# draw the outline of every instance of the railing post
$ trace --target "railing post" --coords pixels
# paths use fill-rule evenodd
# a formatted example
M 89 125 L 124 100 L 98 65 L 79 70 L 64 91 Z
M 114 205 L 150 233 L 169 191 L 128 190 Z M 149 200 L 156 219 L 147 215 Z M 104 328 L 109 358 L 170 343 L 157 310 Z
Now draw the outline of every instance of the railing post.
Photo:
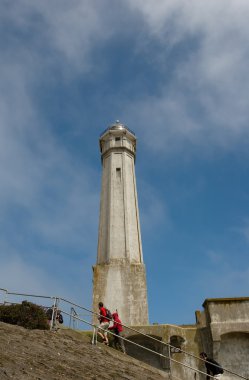
M 74 309 L 72 308 L 74 307 L 71 307 L 70 312 L 69 326 L 69 328 L 71 328 L 72 314 Z
M 92 343 L 92 345 L 97 344 L 97 337 L 95 341 L 96 328 L 94 326 L 93 330 Z
M 169 379 L 172 379 L 172 369 L 171 354 L 171 347 L 172 346 L 168 345 L 168 351 L 169 365 Z
M 53 327 L 54 313 L 56 300 L 54 297 L 54 300 L 52 308 L 52 313 L 50 323 L 50 331 L 52 331 Z
M 4 306 L 5 304 L 6 302 L 7 304 L 7 298 L 8 290 L 5 290 L 4 299 Z
M 0 290 L 3 291 L 3 304 L 4 306 L 6 302 L 7 304 L 7 298 L 8 290 L 6 289 L 1 288 Z
M 52 316 L 50 324 L 50 330 L 51 330 L 55 329 L 56 325 L 57 310 L 58 310 L 59 299 L 56 297 L 55 296 L 53 305 L 52 310 Z

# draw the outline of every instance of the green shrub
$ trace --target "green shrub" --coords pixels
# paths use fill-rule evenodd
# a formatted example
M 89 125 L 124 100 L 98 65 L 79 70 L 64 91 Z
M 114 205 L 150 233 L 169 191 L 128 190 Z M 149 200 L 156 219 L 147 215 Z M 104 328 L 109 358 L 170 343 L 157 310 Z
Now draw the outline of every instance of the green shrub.
M 0 321 L 7 323 L 24 327 L 28 329 L 38 329 L 45 330 L 49 329 L 49 327 L 46 314 L 42 307 L 27 301 L 23 301 L 21 304 L 5 305 L 0 305 Z

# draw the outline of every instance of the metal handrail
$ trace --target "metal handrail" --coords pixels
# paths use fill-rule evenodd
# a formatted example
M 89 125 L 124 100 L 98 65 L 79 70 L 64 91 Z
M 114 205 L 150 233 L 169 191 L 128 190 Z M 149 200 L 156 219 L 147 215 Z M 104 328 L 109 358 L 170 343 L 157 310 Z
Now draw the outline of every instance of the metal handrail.
M 140 335 L 142 335 L 152 340 L 156 341 L 165 346 L 170 348 L 174 348 L 176 347 L 170 344 L 171 343 L 164 342 L 158 339 L 137 330 L 133 328 L 122 323 L 116 322 L 118 324 Z M 101 315 L 97 313 L 80 305 L 74 303 L 63 298 L 59 298 L 63 301 L 74 305 L 99 317 Z M 180 352 L 199 360 L 199 361 L 206 362 L 206 361 L 198 356 L 195 355 L 181 349 L 180 348 Z M 248 378 L 238 374 L 230 370 L 226 369 L 222 367 L 225 372 L 232 374 L 246 380 L 248 380 Z M 111 321 L 111 319 L 106 316 L 105 317 L 105 318 Z M 174 361 L 174 359 L 170 358 L 171 361 Z M 212 364 L 216 367 L 218 365 Z M 200 371 L 198 370 L 196 369 L 196 371 Z
M 59 301 L 64 301 L 64 302 L 77 307 L 99 317 L 99 314 L 91 310 L 64 298 L 52 296 L 45 296 L 29 294 L 13 292 L 10 292 L 6 289 L 0 288 L 0 291 L 4 291 L 5 294 L 30 297 L 39 298 L 50 299 L 54 299 L 53 308 L 53 313 L 50 328 L 53 329 L 53 322 L 56 316 Z M 193 370 L 199 373 L 207 374 L 197 369 L 187 365 L 172 358 L 164 355 L 152 350 L 148 349 L 148 348 L 123 337 L 119 336 L 122 339 L 141 347 L 142 348 L 152 352 L 171 361 Z M 151 336 L 141 332 L 129 326 L 116 322 L 116 323 L 120 324 L 124 327 L 138 334 L 146 337 L 168 347 L 168 348 L 175 347 L 169 343 L 164 342 Z M 236 373 L 223 367 L 223 370 L 226 372 L 236 376 L 242 379 L 248 380 L 248 378 L 242 375 Z M 180 351 L 188 356 L 194 357 L 200 361 L 205 362 L 205 360 L 193 354 L 187 352 L 181 349 Z M 74 318 L 83 322 L 95 328 L 97 326 L 89 322 L 74 315 Z M 72 316 L 65 311 L 61 310 L 61 312 L 69 316 Z M 108 333 L 113 334 L 111 335 L 118 336 L 109 330 L 108 329 Z M 111 321 L 111 318 L 105 317 L 107 319 Z M 98 329 L 104 330 L 103 329 L 98 326 Z M 214 376 L 209 375 L 211 379 Z
M 170 357 L 163 354 L 159 353 L 156 351 L 152 350 L 147 347 L 141 345 L 128 339 L 114 333 L 109 330 L 108 329 L 108 333 L 109 333 L 112 335 L 122 339 L 139 347 L 159 356 L 163 358 L 168 359 L 187 368 L 195 371 L 201 374 L 207 375 L 205 374 L 207 373 L 200 370 L 199 370 L 188 365 L 178 361 Z M 75 318 L 91 326 L 96 328 L 96 327 L 95 325 L 80 318 L 76 316 L 75 317 Z M 103 332 L 107 330 L 105 330 L 99 326 L 97 328 L 103 331 Z M 66 312 L 61 310 L 61 311 L 67 315 L 71 315 L 70 314 Z M 209 376 L 214 379 L 214 376 L 210 375 Z M 150 337 L 148 334 L 147 337 Z

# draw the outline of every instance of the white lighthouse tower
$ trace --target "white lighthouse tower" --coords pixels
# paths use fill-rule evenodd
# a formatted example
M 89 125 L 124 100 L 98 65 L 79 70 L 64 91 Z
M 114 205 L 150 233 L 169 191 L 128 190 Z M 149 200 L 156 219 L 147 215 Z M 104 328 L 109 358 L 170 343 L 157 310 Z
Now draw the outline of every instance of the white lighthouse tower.
M 148 315 L 147 292 L 145 268 L 143 261 L 140 226 L 135 173 L 136 137 L 134 133 L 118 121 L 104 131 L 99 140 L 103 170 L 98 241 L 97 263 L 93 268 L 93 309 L 96 310 L 100 301 L 113 312 L 117 309 L 124 325 L 148 325 Z

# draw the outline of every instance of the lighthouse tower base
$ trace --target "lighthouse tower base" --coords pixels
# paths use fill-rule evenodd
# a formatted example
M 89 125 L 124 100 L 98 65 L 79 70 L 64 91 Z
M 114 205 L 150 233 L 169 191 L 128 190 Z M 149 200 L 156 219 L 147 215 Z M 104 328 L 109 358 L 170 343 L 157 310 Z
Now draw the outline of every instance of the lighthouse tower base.
M 116 311 L 118 304 L 118 312 L 123 323 L 128 326 L 148 325 L 148 320 L 147 293 L 145 268 L 144 264 L 136 263 L 136 264 L 120 262 L 108 264 L 98 264 L 93 267 L 93 310 L 98 313 L 98 303 L 103 302 L 104 304 L 112 313 Z M 97 317 L 94 317 L 94 323 L 97 323 Z

